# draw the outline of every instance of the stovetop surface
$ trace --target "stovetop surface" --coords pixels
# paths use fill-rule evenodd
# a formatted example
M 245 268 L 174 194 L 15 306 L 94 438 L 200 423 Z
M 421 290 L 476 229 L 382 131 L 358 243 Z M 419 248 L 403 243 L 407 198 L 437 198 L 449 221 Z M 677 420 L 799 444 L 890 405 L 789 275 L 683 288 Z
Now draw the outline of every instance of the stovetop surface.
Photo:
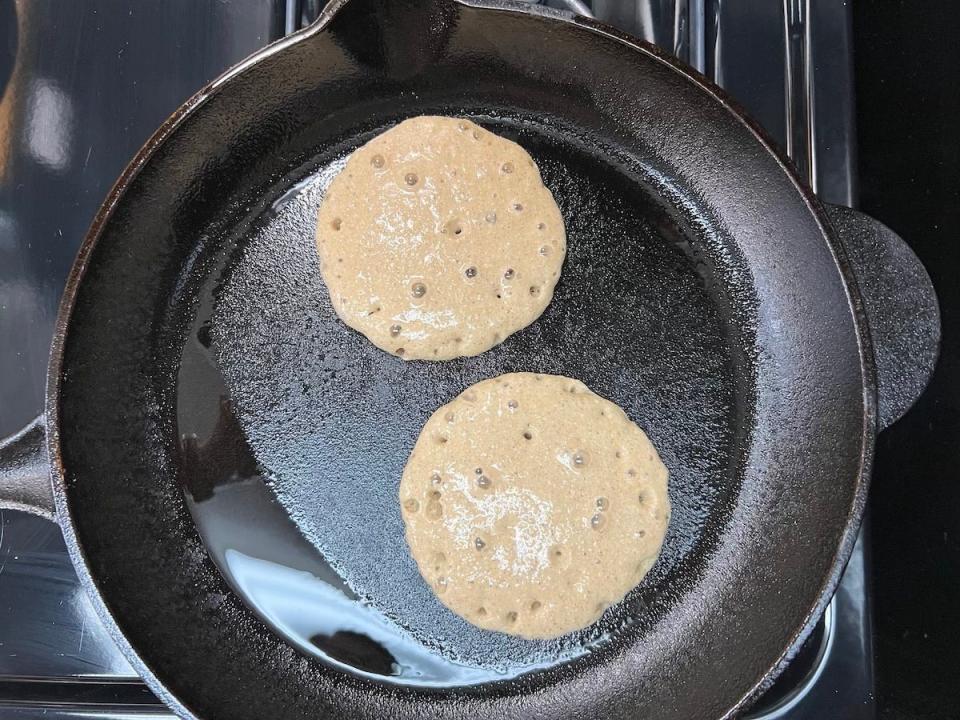
M 6 40 L 0 55 L 0 136 L 8 138 L 0 147 L 0 437 L 17 430 L 41 410 L 46 359 L 59 297 L 74 254 L 100 202 L 123 167 L 153 130 L 189 95 L 239 59 L 315 17 L 320 0 L 159 0 L 121 5 L 111 0 L 74 0 L 70 3 L 38 2 L 2 5 L 0 17 Z M 824 200 L 853 205 L 856 195 L 850 15 L 844 4 L 790 0 L 780 3 L 725 4 L 717 0 L 592 0 L 552 0 L 551 5 L 573 5 L 671 52 L 723 85 L 788 152 Z M 100 624 L 76 578 L 55 524 L 17 512 L 0 510 L 0 707 L 4 717 L 122 717 L 169 716 L 138 678 Z M 772 718 L 874 718 L 868 544 L 862 535 L 826 618 L 783 677 L 752 711 L 753 716 Z

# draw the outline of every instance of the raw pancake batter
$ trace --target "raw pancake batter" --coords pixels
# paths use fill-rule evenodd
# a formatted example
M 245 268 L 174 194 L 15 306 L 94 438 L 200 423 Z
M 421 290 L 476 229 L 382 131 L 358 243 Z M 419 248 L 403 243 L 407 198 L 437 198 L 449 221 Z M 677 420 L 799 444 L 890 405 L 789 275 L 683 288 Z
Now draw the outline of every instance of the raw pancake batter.
M 422 574 L 444 605 L 477 626 L 529 638 L 552 638 L 587 626 L 643 579 L 658 557 L 669 519 L 668 472 L 645 434 L 614 404 L 590 391 L 582 382 L 559 376 L 518 373 L 481 381 L 435 412 L 424 426 L 403 473 L 399 495 L 408 544 Z
M 331 184 L 320 207 L 316 238 L 321 268 L 334 308 L 342 320 L 382 349 L 406 359 L 442 360 L 479 354 L 536 320 L 550 302 L 566 251 L 564 223 L 551 193 L 543 184 L 534 161 L 523 148 L 468 121 L 444 117 L 417 117 L 399 124 L 356 150 Z

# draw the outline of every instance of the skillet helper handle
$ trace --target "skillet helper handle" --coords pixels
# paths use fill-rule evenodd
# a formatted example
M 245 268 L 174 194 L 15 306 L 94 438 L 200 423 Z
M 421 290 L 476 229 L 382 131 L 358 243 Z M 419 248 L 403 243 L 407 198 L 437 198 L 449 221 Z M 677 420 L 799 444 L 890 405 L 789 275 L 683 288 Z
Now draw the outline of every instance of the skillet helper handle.
M 847 207 L 826 205 L 827 213 L 847 252 L 865 307 L 874 353 L 877 380 L 878 426 L 882 431 L 903 416 L 920 396 L 931 378 L 939 353 L 941 330 L 938 299 L 926 269 L 904 240 L 883 224 L 867 215 Z
M 46 432 L 45 419 L 42 415 L 17 434 L 0 441 L 0 508 L 21 510 L 53 520 L 56 515 L 50 475 L 50 467 L 46 447 Z
M 377 69 L 387 77 L 403 79 L 417 75 L 440 55 L 456 25 L 457 7 L 455 0 L 333 0 L 323 9 L 315 24 L 324 31 L 320 36 L 330 35 L 340 47 L 348 52 L 360 63 Z

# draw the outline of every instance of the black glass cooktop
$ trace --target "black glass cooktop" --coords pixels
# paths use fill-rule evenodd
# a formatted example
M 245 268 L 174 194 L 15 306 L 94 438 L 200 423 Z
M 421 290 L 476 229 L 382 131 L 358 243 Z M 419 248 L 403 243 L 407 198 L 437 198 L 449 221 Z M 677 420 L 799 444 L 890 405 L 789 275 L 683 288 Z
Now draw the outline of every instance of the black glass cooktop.
M 74 253 L 98 205 L 130 157 L 163 119 L 200 86 L 251 52 L 314 19 L 323 0 L 144 0 L 124 4 L 108 0 L 73 0 L 69 3 L 33 2 L 0 4 L 0 81 L 3 93 L 0 103 L 0 437 L 18 430 L 41 409 L 46 358 L 59 296 Z M 734 3 L 708 0 L 550 0 L 553 6 L 595 16 L 672 52 L 723 86 L 776 138 L 826 201 L 852 205 L 856 198 L 850 10 L 842 3 L 805 1 Z M 49 522 L 10 510 L 0 512 L 0 715 L 17 718 L 122 718 L 169 715 L 137 677 L 97 620 L 70 566 L 58 528 Z M 819 627 L 781 678 L 750 712 L 754 718 L 874 718 L 871 618 L 866 533 L 862 536 L 836 595 Z

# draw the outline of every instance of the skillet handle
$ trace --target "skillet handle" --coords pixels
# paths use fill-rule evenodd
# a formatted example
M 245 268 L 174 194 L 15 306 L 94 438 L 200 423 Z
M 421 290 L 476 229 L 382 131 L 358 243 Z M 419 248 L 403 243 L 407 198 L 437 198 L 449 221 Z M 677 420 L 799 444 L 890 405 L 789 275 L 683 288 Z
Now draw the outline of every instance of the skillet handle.
M 455 30 L 458 6 L 454 0 L 331 0 L 314 23 L 321 32 L 316 36 L 321 38 L 330 37 L 360 63 L 377 69 L 388 77 L 399 79 L 415 76 L 442 54 L 450 35 Z
M 46 447 L 46 433 L 45 418 L 40 416 L 17 434 L 0 441 L 0 508 L 23 510 L 55 521 L 55 508 L 50 475 L 50 467 Z
M 922 393 L 931 378 L 939 353 L 941 330 L 938 299 L 927 271 L 905 241 L 880 222 L 865 214 L 846 207 L 826 205 L 827 213 L 845 248 L 854 272 L 867 316 L 876 366 L 879 430 L 888 427 L 905 414 Z

